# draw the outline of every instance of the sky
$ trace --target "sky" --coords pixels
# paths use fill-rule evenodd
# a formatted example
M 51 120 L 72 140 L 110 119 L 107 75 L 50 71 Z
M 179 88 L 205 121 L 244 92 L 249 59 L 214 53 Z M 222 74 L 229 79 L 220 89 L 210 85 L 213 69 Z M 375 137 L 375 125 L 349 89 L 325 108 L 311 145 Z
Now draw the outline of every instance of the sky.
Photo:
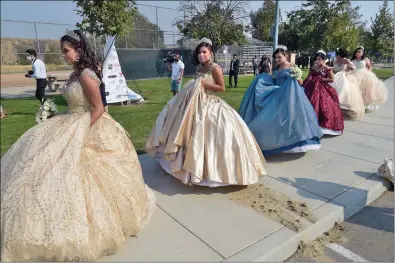
M 76 23 L 81 21 L 81 17 L 76 14 L 75 10 L 76 6 L 72 1 L 21 1 L 17 0 L 7 1 L 1 0 L 1 20 L 8 20 L 31 21 L 52 23 L 64 25 L 36 24 L 38 38 L 46 38 L 57 39 L 61 37 L 66 29 L 73 29 Z M 172 26 L 172 21 L 177 17 L 183 15 L 181 11 L 158 8 L 158 21 L 161 29 L 169 32 L 165 32 L 165 43 L 170 44 L 178 39 L 177 32 L 177 28 Z M 1 21 L 1 37 L 35 38 L 35 25 L 32 23 L 25 23 Z M 148 18 L 151 22 L 156 23 L 156 8 L 142 5 L 147 5 L 177 9 L 179 6 L 179 1 L 136 1 L 140 12 Z M 363 16 L 362 19 L 367 21 L 370 25 L 370 18 L 375 16 L 381 6 L 383 1 L 353 1 L 351 5 L 361 7 L 360 12 Z M 302 1 L 279 1 L 284 18 L 284 11 L 288 11 L 301 7 Z M 263 5 L 263 1 L 250 1 L 250 10 L 256 10 Z M 389 5 L 391 11 L 394 12 L 394 3 L 392 0 Z

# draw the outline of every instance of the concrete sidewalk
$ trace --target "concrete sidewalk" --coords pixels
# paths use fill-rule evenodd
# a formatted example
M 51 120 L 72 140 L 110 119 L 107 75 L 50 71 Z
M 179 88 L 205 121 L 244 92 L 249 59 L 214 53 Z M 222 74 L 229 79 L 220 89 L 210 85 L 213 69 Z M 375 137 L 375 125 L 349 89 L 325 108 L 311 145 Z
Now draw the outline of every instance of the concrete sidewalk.
M 11 87 L 1 87 L 1 99 L 11 99 L 22 98 L 33 97 L 35 96 L 36 86 L 15 86 Z M 53 95 L 60 94 L 60 91 L 54 92 L 50 92 L 47 87 L 45 94 L 48 95 Z
M 315 223 L 304 222 L 307 227 L 302 231 L 297 233 L 253 210 L 247 207 L 237 205 L 228 199 L 226 188 L 211 189 L 202 187 L 193 187 L 185 186 L 171 176 L 167 176 L 156 161 L 145 155 L 140 156 L 146 182 L 155 192 L 157 199 L 157 210 L 152 221 L 139 237 L 130 238 L 123 248 L 116 254 L 100 259 L 100 261 L 271 261 L 283 261 L 293 254 L 301 240 L 310 241 L 332 228 L 335 222 L 341 221 L 355 213 L 380 196 L 390 185 L 376 175 L 377 168 L 383 163 L 385 157 L 393 158 L 394 132 L 394 78 L 385 81 L 389 91 L 389 101 L 376 112 L 367 114 L 362 121 L 346 121 L 344 134 L 342 136 L 322 139 L 322 150 L 310 152 L 303 156 L 292 156 L 284 154 L 267 160 L 268 177 L 262 178 L 261 183 L 300 202 L 305 202 L 316 219 Z

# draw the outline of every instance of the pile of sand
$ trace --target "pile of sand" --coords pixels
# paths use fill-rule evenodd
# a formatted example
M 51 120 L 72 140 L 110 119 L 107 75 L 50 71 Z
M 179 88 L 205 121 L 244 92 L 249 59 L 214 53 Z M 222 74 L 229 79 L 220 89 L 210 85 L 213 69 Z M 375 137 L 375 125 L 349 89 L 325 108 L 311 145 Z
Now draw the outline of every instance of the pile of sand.
M 315 219 L 309 215 L 309 210 L 306 204 L 291 200 L 290 198 L 283 194 L 278 193 L 266 187 L 262 184 L 258 184 L 254 185 L 251 185 L 239 191 L 229 193 L 229 199 L 241 205 L 247 206 L 259 212 L 297 232 L 305 228 L 298 218 L 302 217 L 313 223 L 315 222 Z
M 324 255 L 324 248 L 326 244 L 332 243 L 336 243 L 340 244 L 346 242 L 344 235 L 345 229 L 343 225 L 336 223 L 335 222 L 335 226 L 330 231 L 326 232 L 313 241 L 308 243 L 303 241 L 299 244 L 298 248 L 294 255 L 290 258 L 293 261 L 314 259 L 316 261 L 329 261 L 333 260 Z

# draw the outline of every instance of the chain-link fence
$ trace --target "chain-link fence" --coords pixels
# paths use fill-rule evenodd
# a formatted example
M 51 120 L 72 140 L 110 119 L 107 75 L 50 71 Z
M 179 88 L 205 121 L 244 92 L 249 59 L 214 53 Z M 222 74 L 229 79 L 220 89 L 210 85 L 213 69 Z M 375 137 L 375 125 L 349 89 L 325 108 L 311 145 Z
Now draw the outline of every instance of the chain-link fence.
M 121 36 L 117 36 L 115 44 L 120 59 L 120 63 L 127 79 L 135 78 L 136 79 L 168 76 L 165 58 L 177 53 L 181 55 L 186 67 L 185 74 L 192 74 L 196 71 L 192 58 L 193 52 L 199 40 L 190 40 L 183 38 L 176 25 L 175 21 L 185 19 L 185 12 L 177 9 L 139 4 L 133 29 Z M 1 69 L 2 73 L 13 72 L 22 72 L 31 67 L 31 62 L 27 60 L 25 50 L 32 48 L 36 50 L 39 57 L 45 61 L 48 71 L 63 70 L 70 70 L 70 66 L 66 65 L 60 53 L 59 40 L 66 30 L 76 29 L 74 24 L 64 24 L 7 20 L 1 20 Z M 224 73 L 227 73 L 233 53 L 237 53 L 244 66 L 248 67 L 253 55 L 262 56 L 264 49 L 271 49 L 270 45 L 264 48 L 256 48 L 250 45 L 242 46 L 233 46 L 223 47 L 217 51 L 216 58 L 217 63 L 224 69 Z M 103 58 L 105 36 L 88 35 L 87 36 L 97 56 Z

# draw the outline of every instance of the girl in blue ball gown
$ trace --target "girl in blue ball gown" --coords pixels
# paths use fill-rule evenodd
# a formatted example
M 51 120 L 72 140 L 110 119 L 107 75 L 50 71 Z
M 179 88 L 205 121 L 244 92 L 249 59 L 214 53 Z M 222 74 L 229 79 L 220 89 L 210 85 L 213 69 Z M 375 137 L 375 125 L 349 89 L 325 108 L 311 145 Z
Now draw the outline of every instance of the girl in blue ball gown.
M 240 107 L 239 113 L 246 123 L 254 135 L 264 155 L 268 155 L 286 152 L 292 153 L 299 152 L 306 152 L 310 150 L 318 150 L 321 146 L 320 139 L 323 135 L 319 127 L 317 117 L 311 104 L 306 96 L 302 85 L 302 80 L 292 76 L 292 67 L 286 58 L 286 53 L 284 49 L 278 47 L 273 54 L 277 66 L 272 75 L 265 73 L 258 75 L 250 85 L 245 94 Z

